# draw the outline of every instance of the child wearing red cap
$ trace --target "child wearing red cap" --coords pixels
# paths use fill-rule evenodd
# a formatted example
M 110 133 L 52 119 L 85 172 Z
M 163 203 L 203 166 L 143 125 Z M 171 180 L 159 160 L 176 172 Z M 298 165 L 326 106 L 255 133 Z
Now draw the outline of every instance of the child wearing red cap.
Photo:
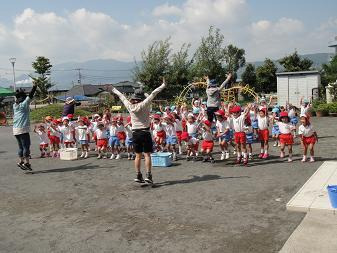
M 233 128 L 235 132 L 234 135 L 234 139 L 236 144 L 236 148 L 237 156 L 236 164 L 241 164 L 242 158 L 242 151 L 243 153 L 243 164 L 246 165 L 248 164 L 248 158 L 246 144 L 245 124 L 245 120 L 247 117 L 251 106 L 249 104 L 245 109 L 243 113 L 241 113 L 241 107 L 239 106 L 234 106 L 231 110 L 231 121 Z
M 57 120 L 53 120 L 48 130 L 50 143 L 52 148 L 51 150 L 52 152 L 52 156 L 55 158 L 59 156 L 59 154 L 58 152 L 60 148 L 60 142 L 61 132 L 60 132 L 58 127 L 59 121 Z
M 80 157 L 85 159 L 88 158 L 89 146 L 89 141 L 90 137 L 89 133 L 90 133 L 88 126 L 86 124 L 87 119 L 85 118 L 79 118 L 78 121 L 78 126 L 75 127 L 75 130 L 77 134 L 79 143 L 81 145 L 81 149 L 82 153 Z
M 75 130 L 73 126 L 69 124 L 69 118 L 67 117 L 65 117 L 62 119 L 63 125 L 59 127 L 59 130 L 62 134 L 62 142 L 65 146 L 67 148 L 72 148 L 76 141 L 75 134 Z
M 279 127 L 280 134 L 279 136 L 281 147 L 281 152 L 280 157 L 284 159 L 285 154 L 284 150 L 286 145 L 288 148 L 289 155 L 288 160 L 288 162 L 292 162 L 292 146 L 294 142 L 292 132 L 295 128 L 290 122 L 290 120 L 288 116 L 288 112 L 285 111 L 280 113 L 279 122 L 276 123 Z
M 228 160 L 229 158 L 228 144 L 231 140 L 230 127 L 229 121 L 228 121 L 224 110 L 217 110 L 219 111 L 215 112 L 216 118 L 217 137 L 219 138 L 219 142 L 222 154 L 221 155 L 221 160 Z
M 120 144 L 120 148 L 125 150 L 125 144 L 126 136 L 124 124 L 123 117 L 121 116 L 120 115 L 117 119 L 117 136 L 119 140 Z
M 108 143 L 108 140 L 107 129 L 103 122 L 98 122 L 97 127 L 97 128 L 94 133 L 93 139 L 95 140 L 97 144 L 97 148 L 98 154 L 97 159 L 101 159 L 102 158 L 106 159 L 106 151 Z
M 111 156 L 110 158 L 111 160 L 116 159 L 120 159 L 120 154 L 119 149 L 120 145 L 120 141 L 118 137 L 118 124 L 117 126 L 118 117 L 113 117 L 110 124 L 109 125 L 109 147 L 111 150 Z
M 182 153 L 182 140 L 183 126 L 182 121 L 178 114 L 175 112 L 173 112 L 172 115 L 175 121 L 176 134 L 178 143 L 178 152 L 180 156 Z
M 204 122 L 203 120 L 202 133 L 202 137 L 203 139 L 202 144 L 201 151 L 204 156 L 203 161 L 204 162 L 210 161 L 212 163 L 216 162 L 212 156 L 212 153 L 214 145 L 213 136 L 211 129 L 211 127 L 212 123 L 210 121 L 206 120 Z
M 125 125 L 126 141 L 125 143 L 126 145 L 128 156 L 128 160 L 134 159 L 135 157 L 133 142 L 133 136 L 132 129 L 131 116 L 128 116 L 127 119 L 127 124 Z
M 198 135 L 199 125 L 196 121 L 195 117 L 191 112 L 187 117 L 186 127 L 187 129 L 187 145 L 188 145 L 187 149 L 187 153 L 186 160 L 189 161 L 191 157 L 195 157 L 192 159 L 197 159 L 198 155 L 199 144 Z
M 317 134 L 309 120 L 309 116 L 305 114 L 304 114 L 300 116 L 301 125 L 299 127 L 298 133 L 301 139 L 302 144 L 303 148 L 303 157 L 302 162 L 306 162 L 307 158 L 307 152 L 309 148 L 310 156 L 310 162 L 314 162 L 315 161 L 314 156 L 314 146 L 318 138 Z
M 257 117 L 258 125 L 258 130 L 259 138 L 261 145 L 261 149 L 259 157 L 261 159 L 266 159 L 268 158 L 269 142 L 269 119 L 266 108 L 261 108 L 258 113 Z
M 40 126 L 35 126 L 34 131 L 39 137 L 40 141 L 40 145 L 39 146 L 41 154 L 41 156 L 39 157 L 43 158 L 47 156 L 48 158 L 50 155 L 49 150 L 48 152 L 49 140 L 48 135 L 43 124 L 38 125 Z
M 161 151 L 163 150 L 165 145 L 165 141 L 166 137 L 164 128 L 161 122 L 161 118 L 159 114 L 155 114 L 153 117 L 153 120 L 151 128 L 153 132 L 153 135 L 155 142 L 157 146 L 157 151 Z

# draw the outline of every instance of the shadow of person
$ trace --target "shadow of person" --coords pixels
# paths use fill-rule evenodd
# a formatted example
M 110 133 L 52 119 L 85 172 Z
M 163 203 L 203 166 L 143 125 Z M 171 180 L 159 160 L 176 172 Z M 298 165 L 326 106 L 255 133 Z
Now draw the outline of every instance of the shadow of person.
M 159 187 L 166 186 L 170 186 L 180 184 L 186 184 L 198 182 L 210 181 L 217 180 L 232 179 L 247 178 L 251 178 L 248 176 L 238 176 L 228 177 L 224 177 L 217 175 L 206 175 L 198 176 L 192 175 L 192 178 L 180 180 L 165 181 L 163 182 L 155 183 L 154 188 Z
M 73 167 L 69 167 L 59 168 L 47 170 L 42 170 L 29 172 L 29 174 L 37 174 L 52 173 L 69 172 L 85 170 L 89 170 L 98 169 L 101 167 L 97 165 L 92 165 L 88 163 L 88 164 L 81 165 Z

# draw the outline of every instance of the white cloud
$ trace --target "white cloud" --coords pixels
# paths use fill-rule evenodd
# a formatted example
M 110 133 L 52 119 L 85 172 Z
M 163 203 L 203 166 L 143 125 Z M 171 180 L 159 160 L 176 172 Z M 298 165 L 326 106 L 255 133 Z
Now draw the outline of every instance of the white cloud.
M 123 24 L 111 16 L 101 12 L 93 12 L 84 8 L 62 15 L 52 12 L 37 12 L 32 9 L 25 9 L 14 18 L 12 26 L 0 24 L 0 65 L 7 66 L 9 57 L 16 56 L 18 60 L 17 66 L 28 67 L 36 56 L 43 55 L 50 58 L 53 64 L 68 61 L 79 61 L 102 58 L 109 58 L 132 61 L 135 56 L 138 60 L 142 50 L 155 40 L 164 39 L 170 36 L 174 48 L 178 48 L 182 43 L 192 43 L 192 49 L 198 46 L 201 36 L 206 35 L 210 24 L 219 28 L 225 34 L 225 43 L 233 43 L 246 49 L 247 60 L 258 60 L 266 57 L 277 58 L 296 49 L 300 52 L 311 52 L 328 51 L 327 42 L 335 37 L 337 18 L 328 19 L 326 23 L 317 25 L 317 27 L 306 27 L 302 20 L 284 17 L 276 21 L 264 20 L 250 21 L 254 18 L 250 15 L 248 3 L 244 0 L 187 0 L 180 6 L 165 4 L 152 9 L 153 18 L 152 23 Z M 169 18 L 175 16 L 174 22 Z
M 166 4 L 158 6 L 153 9 L 152 14 L 155 16 L 178 16 L 182 15 L 182 10 L 178 7 L 173 5 L 169 5 L 167 2 Z

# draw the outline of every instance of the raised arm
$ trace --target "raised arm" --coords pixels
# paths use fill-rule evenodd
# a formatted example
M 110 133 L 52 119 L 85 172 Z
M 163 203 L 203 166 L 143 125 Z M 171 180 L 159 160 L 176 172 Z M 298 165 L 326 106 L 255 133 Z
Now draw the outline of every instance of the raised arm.
M 36 85 L 33 81 L 33 85 L 32 89 L 29 94 L 29 98 L 32 99 L 33 99 L 35 93 L 37 88 L 37 83 Z
M 230 72 L 227 76 L 226 80 L 223 82 L 219 88 L 221 91 L 223 88 L 227 88 L 227 84 L 228 84 L 232 77 L 232 75 Z
M 166 86 L 166 82 L 164 77 L 163 79 L 163 83 L 158 87 L 154 90 L 152 92 L 142 103 L 143 105 L 147 105 L 148 104 L 155 98 L 158 93 L 160 93 Z
M 124 94 L 122 94 L 119 90 L 114 87 L 113 86 L 112 92 L 117 95 L 124 105 L 128 108 L 129 108 L 130 103 L 127 98 L 126 98 Z

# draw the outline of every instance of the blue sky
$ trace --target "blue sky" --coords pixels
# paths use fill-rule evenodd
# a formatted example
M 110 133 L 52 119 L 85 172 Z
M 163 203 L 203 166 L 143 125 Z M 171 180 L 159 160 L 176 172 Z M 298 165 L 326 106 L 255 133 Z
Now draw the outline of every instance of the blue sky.
M 275 59 L 292 52 L 295 48 L 301 53 L 332 52 L 327 46 L 328 41 L 332 40 L 337 34 L 337 0 L 331 0 L 318 1 L 314 0 L 181 0 L 126 0 L 122 1 L 100 0 L 14 0 L 1 2 L 0 19 L 0 68 L 9 57 L 14 56 L 21 59 L 22 66 L 29 66 L 36 55 L 45 55 L 57 63 L 72 61 L 80 61 L 103 58 L 111 58 L 124 61 L 128 61 L 139 58 L 140 52 L 154 41 L 171 37 L 172 46 L 175 51 L 185 42 L 192 44 L 191 52 L 197 47 L 201 37 L 206 34 L 209 26 L 213 25 L 221 29 L 225 36 L 227 43 L 232 43 L 245 49 L 247 60 L 262 60 L 267 57 Z

